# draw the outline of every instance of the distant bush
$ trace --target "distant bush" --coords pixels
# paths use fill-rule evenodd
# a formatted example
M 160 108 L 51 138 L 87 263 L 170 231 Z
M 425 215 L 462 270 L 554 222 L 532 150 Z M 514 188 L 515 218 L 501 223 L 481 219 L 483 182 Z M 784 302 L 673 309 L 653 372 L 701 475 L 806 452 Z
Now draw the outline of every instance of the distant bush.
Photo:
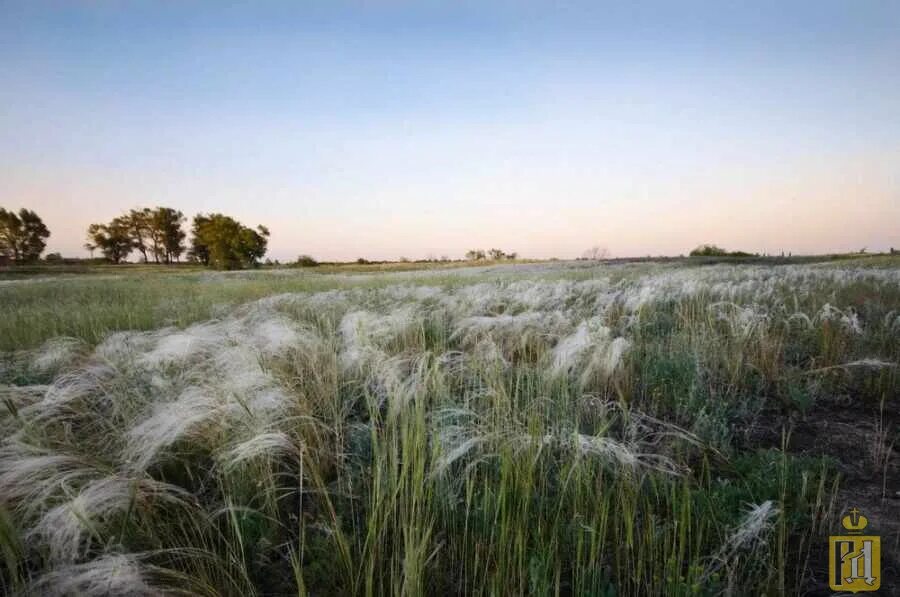
M 734 251 L 730 252 L 722 248 L 715 245 L 706 244 L 699 246 L 690 252 L 690 257 L 752 257 L 756 255 L 749 253 L 742 251 Z
M 53 252 L 55 253 L 50 253 L 45 256 L 45 261 L 49 263 L 59 263 L 63 261 L 62 255 L 58 252 Z
M 599 245 L 595 245 L 585 251 L 582 255 L 581 259 L 588 260 L 603 260 L 609 258 L 609 251 L 606 247 Z
M 518 253 L 514 252 L 506 252 L 497 248 L 493 248 L 486 252 L 481 249 L 473 249 L 466 252 L 465 256 L 466 260 L 473 261 L 480 261 L 488 259 L 495 261 L 504 260 L 514 260 L 518 258 Z
M 701 245 L 690 252 L 690 256 L 695 257 L 699 256 L 708 257 L 713 257 L 726 256 L 729 254 L 726 250 L 714 245 Z
M 300 255 L 295 262 L 295 265 L 301 267 L 314 267 L 319 265 L 318 261 L 310 255 Z

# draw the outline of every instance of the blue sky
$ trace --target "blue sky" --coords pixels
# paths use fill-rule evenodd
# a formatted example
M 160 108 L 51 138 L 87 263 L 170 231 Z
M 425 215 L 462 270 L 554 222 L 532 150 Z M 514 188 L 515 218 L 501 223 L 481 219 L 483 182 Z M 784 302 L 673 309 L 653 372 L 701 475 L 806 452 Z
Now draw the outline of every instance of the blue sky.
M 173 205 L 189 215 L 216 210 L 272 228 L 271 256 L 284 259 L 306 252 L 325 259 L 461 256 L 467 248 L 495 246 L 533 257 L 571 257 L 598 243 L 617 255 L 680 254 L 705 241 L 745 250 L 809 252 L 900 246 L 900 8 L 898 2 L 657 2 L 609 4 L 599 2 L 315 3 L 121 2 L 0 2 L 0 206 L 36 208 L 53 231 L 48 249 L 80 255 L 85 227 L 138 205 Z

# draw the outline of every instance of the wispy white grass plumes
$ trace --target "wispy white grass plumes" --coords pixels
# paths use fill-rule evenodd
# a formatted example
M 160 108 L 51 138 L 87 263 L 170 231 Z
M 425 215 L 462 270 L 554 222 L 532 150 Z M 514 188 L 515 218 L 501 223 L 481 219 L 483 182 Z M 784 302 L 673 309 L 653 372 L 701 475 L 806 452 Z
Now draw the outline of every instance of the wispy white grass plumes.
M 348 313 L 342 318 L 339 329 L 343 344 L 340 360 L 346 370 L 358 373 L 365 364 L 380 360 L 386 356 L 385 350 L 391 342 L 395 342 L 404 334 L 411 332 L 418 323 L 412 307 L 403 307 L 384 315 L 380 315 L 369 311 L 355 311 Z
M 609 437 L 597 436 L 589 436 L 584 434 L 574 433 L 572 439 L 573 445 L 578 452 L 583 455 L 599 457 L 612 464 L 616 465 L 620 471 L 630 471 L 651 470 L 670 475 L 678 475 L 680 471 L 678 466 L 670 459 L 662 455 L 651 451 L 643 452 L 636 446 L 630 446 L 622 442 Z
M 768 547 L 768 537 L 773 529 L 775 521 L 781 512 L 772 500 L 768 500 L 759 504 L 749 505 L 740 521 L 729 533 L 725 538 L 719 550 L 710 560 L 704 571 L 703 578 L 708 580 L 711 575 L 724 568 L 730 569 L 728 584 L 728 593 L 736 591 L 734 568 L 740 567 L 742 563 L 746 564 L 755 562 Z
M 855 334 L 862 334 L 863 332 L 858 314 L 850 310 L 843 311 L 833 306 L 829 303 L 825 303 L 814 318 L 820 322 L 837 322 L 845 328 L 846 330 Z
M 732 556 L 739 550 L 765 546 L 765 533 L 771 531 L 773 523 L 779 512 L 773 501 L 769 500 L 758 504 L 749 506 L 740 522 L 727 537 L 720 553 L 724 556 Z
M 871 358 L 866 358 L 864 359 L 860 359 L 848 362 L 841 365 L 843 367 L 860 367 L 876 369 L 887 368 L 895 368 L 900 367 L 900 363 L 894 362 L 889 362 L 881 359 Z
M 263 432 L 230 447 L 220 454 L 219 459 L 227 470 L 233 469 L 246 462 L 263 457 L 299 456 L 298 448 L 288 435 L 282 432 Z
M 52 418 L 62 409 L 69 408 L 75 402 L 96 399 L 104 393 L 104 387 L 116 376 L 116 369 L 104 364 L 92 363 L 77 370 L 64 373 L 56 378 L 47 388 L 41 401 L 35 404 L 29 411 L 37 420 L 46 420 Z
M 585 353 L 594 344 L 606 344 L 611 332 L 608 328 L 595 320 L 581 322 L 575 332 L 561 339 L 553 350 L 553 361 L 552 368 L 554 373 L 568 372 L 575 366 Z
M 145 470 L 161 451 L 182 438 L 221 411 L 221 404 L 217 398 L 201 388 L 189 388 L 174 402 L 159 405 L 154 408 L 152 414 L 127 432 L 126 436 L 128 441 L 123 458 L 136 471 Z
M 132 597 L 154 597 L 164 595 L 169 592 L 151 585 L 147 581 L 139 559 L 130 555 L 105 555 L 88 562 L 57 567 L 46 573 L 36 580 L 31 587 L 34 594 L 58 597 L 68 597 L 74 595 L 81 595 L 87 597 L 104 597 L 114 595 Z
M 239 305 L 223 300 L 211 319 L 179 318 L 170 311 L 191 306 L 189 296 L 165 304 L 166 324 L 107 334 L 94 345 L 63 338 L 0 360 L 0 491 L 0 532 L 6 519 L 24 546 L 11 574 L 40 594 L 156 594 L 179 590 L 178 573 L 208 594 L 370 594 L 439 591 L 508 594 L 685 594 L 702 579 L 715 591 L 727 590 L 732 569 L 771 570 L 773 523 L 787 525 L 780 491 L 773 491 L 765 458 L 734 440 L 775 395 L 778 409 L 814 408 L 819 395 L 836 388 L 860 400 L 892 394 L 896 377 L 897 273 L 829 268 L 598 266 L 580 263 L 523 267 L 514 275 L 492 267 L 435 279 L 412 273 L 381 279 L 340 276 L 331 290 L 278 293 Z M 248 273 L 203 276 L 205 286 L 290 279 L 289 274 Z M 751 492 L 733 478 L 740 458 L 760 479 Z M 807 467 L 792 499 L 807 505 L 805 489 L 818 474 Z M 785 586 L 767 577 L 748 587 L 758 592 Z M 746 500 L 760 503 L 738 520 L 733 513 Z M 170 567 L 176 572 L 163 583 L 155 573 Z
M 124 514 L 129 508 L 146 507 L 149 502 L 156 500 L 180 503 L 186 496 L 185 492 L 179 487 L 150 479 L 134 479 L 112 476 L 88 482 L 70 499 L 59 504 L 46 512 L 29 532 L 29 538 L 43 542 L 49 549 L 51 559 L 56 562 L 73 563 L 84 554 L 87 539 L 115 517 Z
M 60 494 L 65 488 L 76 486 L 84 479 L 92 477 L 97 471 L 81 457 L 55 450 L 25 444 L 13 438 L 5 443 L 0 450 L 0 502 L 13 505 L 29 514 L 40 510 L 54 497 Z
M 75 360 L 85 351 L 85 343 L 77 338 L 60 337 L 49 340 L 37 350 L 29 363 L 32 369 L 41 374 L 58 372 L 62 368 L 72 365 Z
M 601 378 L 608 379 L 618 370 L 621 365 L 626 354 L 631 346 L 631 342 L 627 339 L 623 337 L 617 337 L 606 343 L 601 343 L 595 347 L 589 361 L 583 371 L 580 378 L 580 382 L 582 386 L 586 386 L 593 377 L 599 374 Z

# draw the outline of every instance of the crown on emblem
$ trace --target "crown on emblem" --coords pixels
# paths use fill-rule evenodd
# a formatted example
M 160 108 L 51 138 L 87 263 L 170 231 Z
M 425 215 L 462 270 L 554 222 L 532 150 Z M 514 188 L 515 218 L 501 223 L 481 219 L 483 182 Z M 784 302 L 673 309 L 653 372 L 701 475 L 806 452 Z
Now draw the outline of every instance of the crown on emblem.
M 855 532 L 860 532 L 868 525 L 868 519 L 860 513 L 858 509 L 854 507 L 848 512 L 850 513 L 842 518 L 842 524 L 848 531 Z

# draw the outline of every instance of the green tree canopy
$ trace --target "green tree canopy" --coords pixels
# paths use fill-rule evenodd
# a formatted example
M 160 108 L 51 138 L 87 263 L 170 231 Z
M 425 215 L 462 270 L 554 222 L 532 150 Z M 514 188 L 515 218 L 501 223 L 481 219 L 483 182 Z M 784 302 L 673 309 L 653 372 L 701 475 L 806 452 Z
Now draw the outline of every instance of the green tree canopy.
M 50 232 L 41 219 L 35 212 L 22 208 L 17 214 L 11 210 L 0 208 L 0 255 L 4 255 L 17 262 L 30 262 L 38 260 L 46 245 L 46 239 L 50 236 Z
M 107 260 L 117 264 L 128 257 L 135 246 L 131 231 L 131 226 L 128 216 L 116 217 L 108 224 L 91 224 L 88 229 L 88 242 L 85 246 L 90 250 L 99 249 Z
M 254 230 L 227 216 L 215 213 L 207 215 L 199 214 L 193 219 L 191 246 L 190 254 L 195 260 L 219 269 L 234 269 L 255 266 L 266 253 L 269 234 L 267 227 L 259 226 Z
M 703 245 L 700 245 L 690 252 L 690 256 L 694 257 L 697 256 L 716 257 L 721 256 L 727 256 L 729 252 L 724 249 L 715 245 L 707 244 Z
M 151 212 L 151 228 L 154 241 L 154 252 L 157 262 L 162 261 L 167 264 L 179 260 L 185 249 L 184 243 L 186 235 L 182 228 L 182 224 L 185 220 L 183 213 L 172 208 L 158 207 Z
M 182 212 L 166 207 L 133 209 L 107 224 L 92 224 L 88 230 L 88 242 L 84 247 L 90 251 L 100 249 L 106 258 L 114 263 L 118 263 L 127 258 L 133 249 L 139 251 L 143 262 L 149 262 L 151 256 L 156 263 L 171 263 L 179 260 L 186 249 L 185 242 L 186 234 L 182 228 L 185 218 Z
M 699 246 L 690 252 L 691 257 L 751 257 L 755 255 L 742 251 L 729 251 L 715 245 L 706 244 Z
M 148 208 L 132 209 L 127 216 L 124 216 L 127 222 L 129 235 L 131 236 L 133 247 L 141 253 L 141 260 L 146 263 L 148 260 L 148 250 L 152 250 L 154 246 L 153 242 L 154 238 L 152 223 L 152 211 Z

